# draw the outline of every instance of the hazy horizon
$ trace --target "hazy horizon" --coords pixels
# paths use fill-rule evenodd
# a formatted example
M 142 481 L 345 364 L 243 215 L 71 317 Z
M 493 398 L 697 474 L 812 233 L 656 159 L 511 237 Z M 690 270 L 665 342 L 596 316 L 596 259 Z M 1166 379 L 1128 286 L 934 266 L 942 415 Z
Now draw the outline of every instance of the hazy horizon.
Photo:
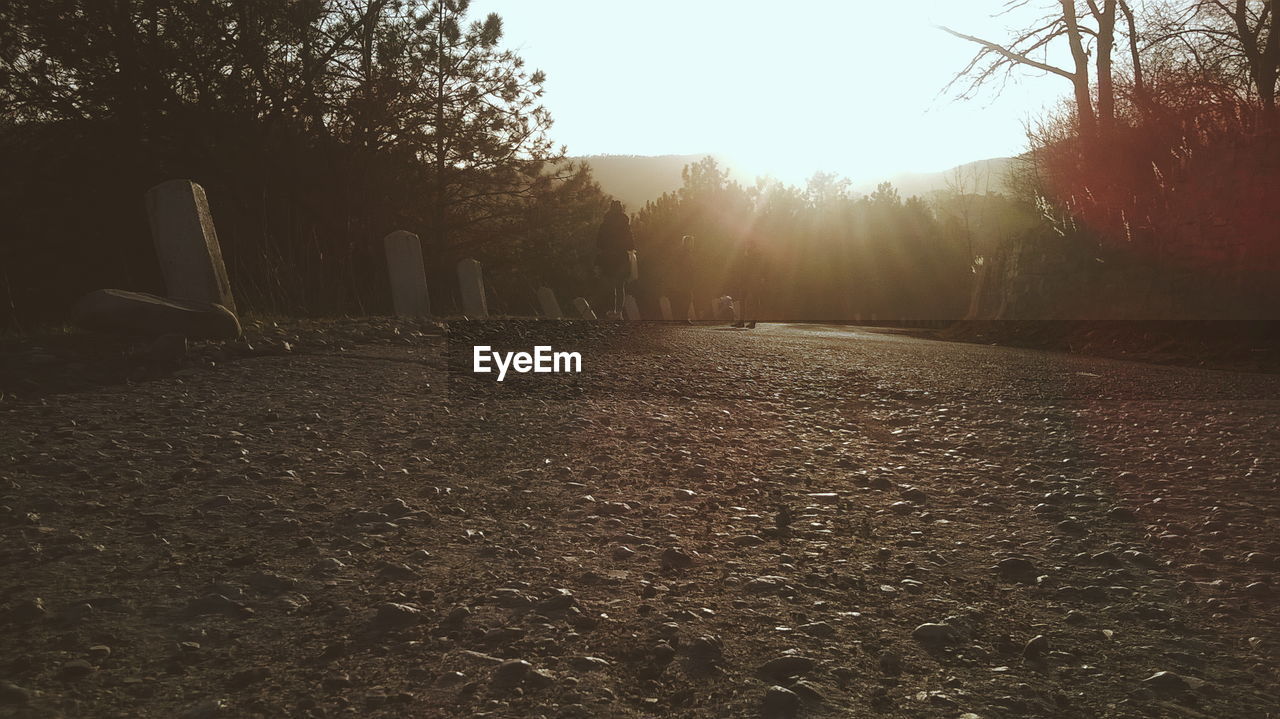
M 930 2 L 909 6 L 798 0 L 780 14 L 772 4 L 712 1 L 690 5 L 658 0 L 631 14 L 579 0 L 533 4 L 508 0 L 475 0 L 471 9 L 474 18 L 495 11 L 504 19 L 504 44 L 548 76 L 543 100 L 556 122 L 550 135 L 572 155 L 715 155 L 744 177 L 768 176 L 799 186 L 816 171 L 832 172 L 861 184 L 899 174 L 940 172 L 973 161 L 1018 155 L 1025 147 L 1024 123 L 1058 102 L 1069 89 L 1059 78 L 1015 74 L 1001 94 L 989 89 L 973 100 L 960 101 L 942 90 L 972 55 L 975 47 L 932 27 L 943 23 L 974 34 L 1000 38 L 1026 18 L 1026 13 L 992 18 L 1004 5 L 998 2 Z

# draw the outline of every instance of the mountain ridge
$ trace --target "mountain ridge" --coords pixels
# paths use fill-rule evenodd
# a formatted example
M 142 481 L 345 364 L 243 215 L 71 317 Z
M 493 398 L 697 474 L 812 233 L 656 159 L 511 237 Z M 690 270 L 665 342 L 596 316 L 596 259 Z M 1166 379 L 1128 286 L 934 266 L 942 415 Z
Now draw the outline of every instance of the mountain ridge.
M 605 192 L 624 203 L 628 211 L 637 211 L 650 201 L 658 199 L 663 193 L 678 190 L 682 184 L 681 172 L 684 167 L 710 156 L 729 171 L 731 179 L 745 185 L 754 184 L 756 179 L 734 169 L 723 156 L 712 153 L 699 154 L 642 155 L 610 154 L 575 156 L 567 159 L 589 165 L 596 180 Z M 876 181 L 851 184 L 850 189 L 857 194 L 870 194 L 880 182 L 889 181 L 904 199 L 911 196 L 925 196 L 929 193 L 958 187 L 967 194 L 1008 193 L 1006 176 L 1016 158 L 997 157 L 977 160 L 936 172 L 900 172 Z

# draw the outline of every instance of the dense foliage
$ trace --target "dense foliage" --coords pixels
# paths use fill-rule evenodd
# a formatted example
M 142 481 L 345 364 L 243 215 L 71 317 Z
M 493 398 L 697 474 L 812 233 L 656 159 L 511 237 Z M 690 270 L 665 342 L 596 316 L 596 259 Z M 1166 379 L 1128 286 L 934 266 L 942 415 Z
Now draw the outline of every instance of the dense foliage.
M 242 309 L 299 314 L 381 311 L 389 304 L 380 238 L 396 228 L 417 232 L 424 240 L 436 308 L 454 307 L 452 263 L 461 256 L 477 256 L 491 271 L 500 303 L 519 266 L 521 285 L 584 273 L 579 253 L 605 200 L 585 169 L 567 162 L 546 134 L 552 120 L 540 102 L 544 77 L 501 46 L 502 24 L 496 14 L 469 22 L 465 0 L 15 0 L 6 4 L 0 24 L 0 152 L 8 171 L 0 181 L 0 296 L 12 323 L 62 318 L 77 294 L 103 286 L 161 290 L 143 204 L 144 190 L 165 178 L 188 177 L 204 185 L 212 203 L 223 251 Z
M 966 310 L 971 258 L 966 237 L 955 218 L 915 197 L 903 201 L 887 182 L 869 196 L 855 197 L 848 190 L 848 181 L 823 173 L 814 174 L 803 190 L 764 179 L 749 188 L 732 181 L 714 159 L 706 158 L 685 168 L 683 187 L 646 205 L 636 216 L 635 229 L 643 263 L 641 297 L 649 300 L 672 293 L 673 285 L 691 282 L 695 303 L 705 316 L 712 298 L 723 294 L 738 295 L 743 281 L 737 265 L 748 243 L 755 243 L 764 260 L 762 311 L 765 318 L 818 320 L 962 318 Z M 681 238 L 686 235 L 694 236 L 691 257 L 681 253 Z
M 1025 67 L 1071 80 L 1073 101 L 1035 126 L 1019 183 L 1023 201 L 1040 209 L 1046 225 L 1003 251 L 1014 258 L 1006 266 L 1006 285 L 1031 286 L 1022 280 L 1033 268 L 1049 276 L 1038 286 L 1057 284 L 1044 298 L 1064 316 L 1246 318 L 1274 318 L 1280 303 L 1280 234 L 1274 210 L 1280 191 L 1280 119 L 1274 102 L 1280 76 L 1280 41 L 1270 0 L 1162 0 L 1132 6 L 1124 0 L 1045 0 L 1045 16 L 1030 29 L 998 43 L 949 31 L 981 47 L 962 75 L 976 83 L 990 81 L 999 71 Z M 1046 66 L 1039 55 L 1057 42 L 1069 46 L 1074 63 L 1063 67 Z

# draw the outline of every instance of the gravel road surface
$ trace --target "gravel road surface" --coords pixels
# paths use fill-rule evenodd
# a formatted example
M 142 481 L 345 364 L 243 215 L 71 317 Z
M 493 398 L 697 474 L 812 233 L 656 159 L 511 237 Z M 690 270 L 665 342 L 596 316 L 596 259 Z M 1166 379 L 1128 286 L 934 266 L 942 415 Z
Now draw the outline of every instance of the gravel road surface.
M 486 716 L 499 717 L 1279 717 L 1280 377 L 1149 365 L 1027 350 L 949 343 L 833 325 L 763 325 L 755 330 L 611 323 L 452 323 L 447 337 L 372 333 L 183 369 L 148 379 L 0 400 L 0 717 Z M 582 375 L 470 375 L 466 366 L 475 343 L 528 349 L 539 343 L 583 353 Z

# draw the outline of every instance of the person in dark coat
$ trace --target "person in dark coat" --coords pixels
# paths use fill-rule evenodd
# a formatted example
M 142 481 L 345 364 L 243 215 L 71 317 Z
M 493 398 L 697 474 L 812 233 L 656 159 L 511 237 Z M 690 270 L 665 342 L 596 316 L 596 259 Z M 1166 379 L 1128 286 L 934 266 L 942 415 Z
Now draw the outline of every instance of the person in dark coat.
M 610 204 L 597 234 L 597 253 L 596 264 L 602 277 L 611 291 L 614 313 L 620 316 L 626 292 L 626 284 L 630 277 L 630 265 L 629 252 L 635 249 L 634 242 L 628 218 L 623 209 L 620 201 L 614 200 Z
M 695 262 L 693 246 L 694 236 L 684 235 L 674 255 L 669 272 L 669 292 L 674 320 L 692 324 L 691 311 L 693 288 L 695 277 Z
M 764 282 L 765 266 L 758 244 L 755 240 L 749 240 L 744 246 L 735 269 L 737 284 L 737 300 L 740 311 L 738 318 L 731 326 L 740 328 L 755 329 L 760 312 L 761 294 Z

